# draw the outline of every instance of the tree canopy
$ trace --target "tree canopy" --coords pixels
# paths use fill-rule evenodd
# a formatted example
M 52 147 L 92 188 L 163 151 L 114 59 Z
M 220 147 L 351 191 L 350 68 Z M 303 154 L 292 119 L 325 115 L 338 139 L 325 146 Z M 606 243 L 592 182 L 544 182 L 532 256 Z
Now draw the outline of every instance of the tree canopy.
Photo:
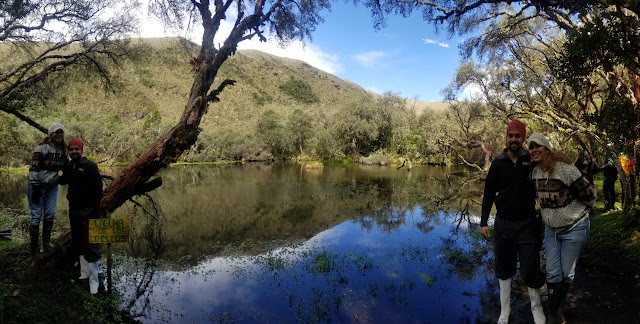
M 110 71 L 109 62 L 116 63 L 130 52 L 124 39 L 134 31 L 136 21 L 129 10 L 137 4 L 118 0 L 79 1 L 53 0 L 32 1 L 24 0 L 8 0 L 0 2 L 0 51 L 3 57 L 12 57 L 0 66 L 0 111 L 13 115 L 46 133 L 46 129 L 26 114 L 25 110 L 31 106 L 31 102 L 40 98 L 53 95 L 55 90 L 64 80 L 54 80 L 60 72 L 74 66 L 81 66 L 88 71 L 99 74 L 107 86 L 110 80 Z
M 440 1 L 385 1 L 373 12 L 381 15 L 393 12 L 405 15 L 415 10 L 421 10 L 425 19 L 437 25 L 445 24 L 448 32 L 470 35 L 460 48 L 466 60 L 460 67 L 456 78 L 445 92 L 450 97 L 454 97 L 469 84 L 478 87 L 482 94 L 479 99 L 508 118 L 515 116 L 526 116 L 535 122 L 534 128 L 553 130 L 557 141 L 574 140 L 584 148 L 606 150 L 604 143 L 612 142 L 628 153 L 635 152 L 638 145 L 640 105 L 640 72 L 638 39 L 640 41 L 640 5 L 635 1 L 586 0 L 570 1 L 554 1 L 532 0 L 519 2 L 486 0 Z M 625 207 L 631 201 L 629 184 L 619 164 L 618 168 L 625 190 Z M 480 32 L 470 33 L 480 27 Z
M 265 1 L 215 0 L 213 3 L 209 1 L 152 0 L 149 8 L 168 24 L 181 26 L 185 23 L 200 23 L 203 28 L 202 40 L 199 55 L 191 60 L 194 73 L 192 88 L 181 117 L 176 125 L 150 145 L 138 160 L 127 166 L 105 191 L 101 204 L 102 211 L 108 213 L 116 209 L 133 196 L 149 191 L 161 184 L 162 182 L 150 180 L 160 169 L 175 161 L 196 142 L 201 130 L 199 126 L 204 115 L 208 112 L 209 104 L 219 101 L 218 95 L 229 85 L 233 85 L 235 81 L 230 79 L 216 80 L 221 66 L 229 57 L 235 53 L 240 42 L 256 37 L 263 41 L 267 30 L 281 42 L 308 38 L 321 20 L 321 11 L 330 8 L 330 3 L 326 0 L 307 0 L 301 1 L 285 0 Z M 215 44 L 214 39 L 220 28 L 222 20 L 234 21 L 232 30 L 223 44 Z M 216 81 L 218 86 L 212 87 Z

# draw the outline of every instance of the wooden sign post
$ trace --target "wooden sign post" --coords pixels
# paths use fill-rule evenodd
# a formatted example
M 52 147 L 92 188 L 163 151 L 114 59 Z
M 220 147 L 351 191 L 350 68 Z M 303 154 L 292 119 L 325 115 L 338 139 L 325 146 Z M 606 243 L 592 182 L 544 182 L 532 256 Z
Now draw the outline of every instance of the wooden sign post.
M 129 220 L 125 218 L 105 218 L 101 219 L 89 219 L 89 243 L 107 243 L 107 292 L 111 294 L 112 288 L 112 277 L 111 273 L 112 265 L 111 244 L 114 243 L 127 242 L 129 235 Z
M 127 242 L 129 234 L 129 220 L 124 218 L 119 218 L 115 219 L 89 219 L 89 243 L 114 243 Z

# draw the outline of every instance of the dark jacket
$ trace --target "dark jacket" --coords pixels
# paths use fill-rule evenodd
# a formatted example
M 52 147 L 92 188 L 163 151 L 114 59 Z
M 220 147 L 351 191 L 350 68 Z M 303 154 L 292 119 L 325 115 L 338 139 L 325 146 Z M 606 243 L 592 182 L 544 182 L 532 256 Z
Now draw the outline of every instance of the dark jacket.
M 99 170 L 96 164 L 85 157 L 82 157 L 76 166 L 71 162 L 63 169 L 63 174 L 60 178 L 59 183 L 63 185 L 68 184 L 69 186 L 67 196 L 70 209 L 83 208 L 98 208 L 102 195 L 102 182 Z
M 586 151 L 582 151 L 579 158 L 577 160 L 574 164 L 591 184 L 593 184 L 594 173 L 595 174 L 600 171 L 600 167 L 595 160 L 592 159 L 590 163 L 585 163 L 584 156 L 584 152 Z
M 606 161 L 605 165 L 600 168 L 603 172 L 604 177 L 610 177 L 616 179 L 617 179 L 618 173 L 615 163 L 611 157 L 609 157 L 604 160 Z
M 502 153 L 492 162 L 486 179 L 483 198 L 481 220 L 481 226 L 487 226 L 489 215 L 493 204 L 495 203 L 497 211 L 496 217 L 511 220 L 528 220 L 535 219 L 535 189 L 533 183 L 529 178 L 531 158 L 527 150 L 522 149 L 515 164 L 508 155 L 508 150 L 504 149 Z

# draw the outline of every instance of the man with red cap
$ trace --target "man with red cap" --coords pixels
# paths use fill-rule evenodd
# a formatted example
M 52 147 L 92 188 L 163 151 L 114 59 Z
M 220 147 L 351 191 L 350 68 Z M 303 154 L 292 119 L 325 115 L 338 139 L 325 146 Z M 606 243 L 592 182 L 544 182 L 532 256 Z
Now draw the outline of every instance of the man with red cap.
M 98 275 L 98 261 L 101 256 L 98 244 L 89 244 L 89 219 L 98 218 L 100 202 L 102 195 L 102 182 L 98 167 L 95 163 L 83 156 L 84 143 L 77 139 L 71 139 L 68 144 L 68 150 L 71 161 L 65 169 L 59 183 L 69 185 L 67 197 L 69 204 L 69 215 L 72 239 L 72 252 L 75 258 L 79 259 L 81 273 L 79 279 L 84 280 L 88 279 L 89 287 L 92 294 L 97 293 L 99 284 Z
M 500 155 L 492 162 L 486 179 L 483 198 L 481 218 L 481 234 L 489 238 L 488 219 L 494 202 L 497 210 L 494 225 L 494 243 L 495 271 L 499 281 L 501 310 L 498 323 L 509 323 L 510 305 L 511 279 L 516 273 L 518 258 L 520 262 L 520 272 L 528 289 L 531 302 L 531 310 L 536 324 L 547 322 L 541 305 L 540 290 L 546 279 L 540 269 L 540 262 L 541 236 L 535 210 L 535 189 L 532 182 L 529 178 L 531 157 L 526 149 L 522 145 L 526 136 L 526 126 L 518 120 L 513 120 L 508 124 L 506 138 L 506 147 Z

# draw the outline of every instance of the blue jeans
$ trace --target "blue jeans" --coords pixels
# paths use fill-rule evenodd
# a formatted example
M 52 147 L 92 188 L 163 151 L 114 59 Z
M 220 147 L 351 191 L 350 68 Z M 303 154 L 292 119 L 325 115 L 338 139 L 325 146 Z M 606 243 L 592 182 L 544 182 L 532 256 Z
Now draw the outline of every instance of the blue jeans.
M 557 234 L 555 233 L 555 229 L 547 225 L 545 227 L 545 234 L 544 243 L 546 259 L 546 275 L 548 283 L 554 283 L 565 282 L 570 283 L 574 280 L 576 264 L 580 254 L 587 241 L 590 228 L 590 222 L 588 218 L 569 231 Z
M 41 189 L 40 200 L 39 204 L 34 204 L 32 200 L 32 194 L 33 190 L 30 182 L 27 187 L 27 195 L 30 212 L 30 226 L 38 226 L 42 218 L 43 211 L 44 213 L 44 220 L 52 222 L 54 221 L 57 208 L 57 204 L 58 184 L 50 184 L 40 185 Z

